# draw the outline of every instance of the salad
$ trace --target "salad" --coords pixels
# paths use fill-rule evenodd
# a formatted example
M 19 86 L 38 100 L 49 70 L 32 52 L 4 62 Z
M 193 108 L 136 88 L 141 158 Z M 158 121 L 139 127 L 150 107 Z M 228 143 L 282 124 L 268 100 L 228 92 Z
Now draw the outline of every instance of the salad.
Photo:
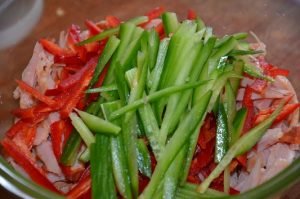
M 300 163 L 298 158 L 300 148 L 299 103 L 293 87 L 287 78 L 289 71 L 271 64 L 265 60 L 266 47 L 254 33 L 238 33 L 218 37 L 192 10 L 188 11 L 187 19 L 180 21 L 175 13 L 165 11 L 161 6 L 142 16 L 123 21 L 114 16 L 108 16 L 102 21 L 96 23 L 89 20 L 85 20 L 86 30 L 82 30 L 78 25 L 71 25 L 67 32 L 62 31 L 58 41 L 44 37 L 36 43 L 31 60 L 23 72 L 21 80 L 16 80 L 17 87 L 13 94 L 20 103 L 20 107 L 12 111 L 15 121 L 1 141 L 1 145 L 6 158 L 13 168 L 28 178 L 47 189 L 70 198 L 139 198 L 143 199 L 158 198 L 262 198 L 274 193 L 296 180 L 299 176 Z M 252 35 L 255 41 L 251 43 L 245 40 Z

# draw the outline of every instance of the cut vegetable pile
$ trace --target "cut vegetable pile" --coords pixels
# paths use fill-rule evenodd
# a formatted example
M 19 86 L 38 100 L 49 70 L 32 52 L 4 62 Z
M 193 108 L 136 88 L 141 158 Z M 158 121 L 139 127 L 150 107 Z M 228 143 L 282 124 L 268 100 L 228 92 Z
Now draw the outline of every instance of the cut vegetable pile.
M 211 27 L 205 25 L 193 10 L 189 10 L 187 20 L 180 21 L 175 13 L 165 11 L 160 6 L 147 14 L 124 22 L 113 16 L 107 16 L 106 19 L 97 23 L 87 20 L 85 24 L 88 29 L 82 31 L 78 25 L 71 25 L 66 34 L 62 32 L 58 42 L 48 39 L 41 39 L 35 46 L 33 56 L 22 74 L 22 79 L 16 81 L 18 86 L 14 93 L 15 98 L 20 99 L 20 107 L 12 111 L 16 119 L 1 143 L 8 160 L 14 168 L 43 187 L 71 198 L 139 198 L 143 199 L 160 198 L 224 198 L 237 197 L 242 194 L 257 198 L 266 196 L 266 188 L 271 189 L 268 195 L 286 186 L 300 174 L 299 166 L 292 164 L 298 157 L 300 148 L 299 103 L 293 88 L 287 79 L 289 71 L 269 64 L 264 58 L 266 52 L 264 44 L 254 35 L 255 43 L 247 42 L 248 33 L 238 33 L 217 38 Z M 279 173 L 291 164 L 290 172 Z M 247 191 L 258 186 L 257 190 Z

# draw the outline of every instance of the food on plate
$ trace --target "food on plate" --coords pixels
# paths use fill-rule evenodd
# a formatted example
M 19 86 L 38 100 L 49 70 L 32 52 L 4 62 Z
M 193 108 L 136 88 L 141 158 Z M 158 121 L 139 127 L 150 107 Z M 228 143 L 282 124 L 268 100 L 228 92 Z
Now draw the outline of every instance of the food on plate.
M 229 195 L 249 193 L 262 198 L 266 186 L 284 186 L 289 183 L 281 179 L 292 181 L 287 176 L 299 175 L 295 161 L 299 155 L 300 134 L 299 117 L 299 103 L 295 91 L 287 78 L 289 71 L 266 62 L 266 46 L 252 33 L 255 42 L 251 43 L 246 41 L 248 33 L 238 33 L 219 37 L 190 9 L 186 20 L 179 21 L 175 13 L 165 12 L 162 7 L 157 7 L 146 15 L 123 21 L 114 16 L 108 16 L 102 21 L 96 23 L 89 20 L 85 22 L 86 30 L 82 30 L 79 26 L 73 25 L 65 32 L 61 32 L 59 40 L 42 38 L 35 45 L 32 58 L 22 74 L 22 78 L 16 81 L 17 86 L 13 96 L 20 101 L 20 107 L 11 112 L 15 117 L 14 123 L 7 132 L 1 143 L 8 161 L 18 171 L 43 187 L 71 198 L 164 198 L 223 197 Z M 256 192 L 246 192 L 275 177 L 271 184 L 260 186 Z M 291 164 L 292 169 L 275 176 Z

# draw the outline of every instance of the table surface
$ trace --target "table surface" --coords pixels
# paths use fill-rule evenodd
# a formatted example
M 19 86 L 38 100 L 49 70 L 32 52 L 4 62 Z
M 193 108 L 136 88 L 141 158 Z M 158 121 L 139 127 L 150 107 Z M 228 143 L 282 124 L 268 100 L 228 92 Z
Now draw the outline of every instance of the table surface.
M 85 18 L 96 21 L 103 19 L 106 15 L 114 15 L 124 20 L 142 14 L 159 5 L 165 6 L 166 10 L 177 12 L 182 19 L 186 14 L 188 9 L 192 8 L 202 17 L 206 24 L 211 25 L 217 35 L 229 34 L 235 32 L 246 32 L 253 31 L 267 46 L 267 60 L 280 67 L 287 68 L 291 71 L 290 78 L 298 94 L 300 94 L 300 85 L 297 81 L 300 76 L 300 27 L 299 23 L 300 17 L 300 0 L 257 0 L 251 1 L 229 0 L 225 1 L 189 0 L 180 0 L 176 1 L 168 0 L 133 0 L 112 0 L 108 1 L 82 0 L 70 1 L 72 0 L 46 0 L 43 14 L 37 26 L 35 26 L 30 35 L 25 38 L 22 42 L 10 48 L 0 51 L 0 134 L 3 134 L 11 119 L 8 115 L 9 111 L 16 105 L 12 98 L 12 92 L 15 86 L 14 79 L 20 78 L 21 72 L 24 68 L 30 59 L 35 42 L 40 38 L 47 37 L 53 38 L 58 37 L 60 31 L 68 28 L 73 23 L 83 26 Z M 11 198 L 13 197 L 1 188 L 0 193 L 1 198 Z M 294 194 L 287 198 L 293 198 L 298 197 Z M 291 193 L 298 193 L 293 191 L 288 191 Z

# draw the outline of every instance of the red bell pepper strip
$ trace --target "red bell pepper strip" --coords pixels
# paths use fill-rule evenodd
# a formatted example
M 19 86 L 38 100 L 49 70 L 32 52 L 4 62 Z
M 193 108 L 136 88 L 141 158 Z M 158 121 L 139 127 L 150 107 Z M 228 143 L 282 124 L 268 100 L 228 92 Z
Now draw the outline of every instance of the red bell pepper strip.
M 75 108 L 77 104 L 83 96 L 84 91 L 88 86 L 91 79 L 93 75 L 94 70 L 97 64 L 96 59 L 92 58 L 94 59 L 89 60 L 85 67 L 89 69 L 83 74 L 83 75 L 79 82 L 73 87 L 71 95 L 69 96 L 66 103 L 60 112 L 62 118 L 67 118 L 73 108 Z
M 42 45 L 45 50 L 54 55 L 59 56 L 74 56 L 74 53 L 68 50 L 66 50 L 60 47 L 56 44 L 53 42 L 46 39 L 41 39 L 40 38 L 39 43 Z
M 85 24 L 91 35 L 96 35 L 103 31 L 103 30 L 98 27 L 95 23 L 90 20 L 85 20 Z
M 93 87 L 95 87 L 93 88 L 101 87 L 103 83 L 105 78 L 108 71 L 109 65 L 106 65 L 103 70 L 99 76 L 98 80 Z M 97 99 L 99 95 L 99 93 L 93 93 L 89 95 L 88 98 L 88 102 L 91 102 Z
M 31 178 L 34 181 L 44 187 L 52 191 L 59 193 L 59 192 L 51 182 L 47 179 L 46 175 L 42 169 L 38 167 L 34 159 L 30 156 L 30 152 L 28 150 L 28 153 L 23 153 L 25 152 L 11 140 L 7 138 L 4 138 L 1 142 L 2 145 L 5 151 L 9 156 L 13 158 L 15 162 L 21 166 L 27 173 Z
M 195 20 L 197 17 L 197 15 L 195 11 L 191 9 L 189 9 L 188 12 L 187 19 L 191 20 Z
M 153 20 L 151 19 L 155 19 L 159 17 L 160 17 L 165 10 L 164 7 L 160 7 L 162 6 L 158 7 L 157 7 L 147 13 L 146 16 L 148 16 L 149 21 Z
M 61 160 L 60 159 L 62 153 L 63 133 L 65 129 L 65 125 L 63 120 L 59 120 L 61 121 L 57 121 L 51 124 L 50 129 L 50 133 L 52 144 L 54 155 L 55 155 L 57 160 Z
M 59 95 L 62 91 L 60 89 L 56 88 L 52 89 L 47 89 L 45 92 L 45 96 L 54 96 Z
M 58 89 L 64 90 L 69 88 L 71 87 L 80 81 L 90 68 L 88 67 L 82 67 L 78 72 L 73 75 L 71 75 L 67 78 L 60 82 L 58 86 Z
M 75 44 L 81 41 L 80 34 L 80 27 L 76 25 L 72 24 L 70 28 L 69 28 L 67 40 L 68 42 L 67 41 L 68 46 L 73 52 L 79 56 L 81 60 L 85 62 L 87 57 L 87 52 L 84 46 L 78 46 Z
M 43 120 L 49 113 L 55 111 L 57 107 L 53 108 L 50 107 L 44 104 L 39 104 L 35 106 L 32 106 L 34 107 L 24 109 L 18 108 L 12 111 L 12 115 L 13 114 L 18 117 L 24 122 L 30 123 L 32 125 L 36 124 Z
M 276 118 L 273 123 L 273 125 L 278 123 L 284 120 L 298 108 L 300 107 L 300 103 L 296 104 L 286 104 L 281 112 Z M 255 120 L 255 124 L 259 124 L 260 123 L 269 117 L 275 109 L 274 107 L 269 108 L 271 109 L 266 109 L 268 110 L 263 112 L 269 112 L 265 114 L 262 114 L 260 113 L 256 116 Z
M 250 87 L 248 85 L 245 89 L 245 91 L 242 103 L 243 105 L 247 110 L 247 114 L 243 130 L 243 133 L 245 133 L 251 129 L 254 123 L 254 114 L 255 116 L 253 100 L 252 101 L 251 97 L 253 93 L 253 89 Z
M 28 128 L 26 127 L 30 124 L 23 122 L 25 121 L 20 120 L 18 121 L 10 127 L 10 129 L 6 132 L 6 136 L 10 138 L 12 138 L 19 132 L 24 128 Z
M 85 169 L 83 165 L 81 166 L 67 166 L 61 165 L 61 168 L 67 180 L 73 182 L 79 182 L 83 179 L 81 177 L 85 171 Z
M 56 102 L 52 99 L 40 93 L 39 91 L 25 83 L 24 81 L 20 80 L 16 80 L 16 83 L 17 81 L 19 87 L 23 90 L 30 94 L 35 98 L 42 102 L 43 102 L 48 105 L 52 107 L 55 106 Z
M 31 150 L 32 146 L 33 146 L 33 142 L 35 138 L 36 132 L 36 127 L 34 126 L 27 126 L 21 130 L 13 139 L 14 142 L 19 144 L 19 146 L 21 145 L 25 147 L 25 149 Z
M 67 56 L 55 55 L 54 58 L 54 62 L 56 63 L 70 65 L 84 65 L 84 63 L 80 58 L 78 55 Z
M 282 142 L 290 144 L 300 144 L 300 126 L 296 126 L 298 127 L 294 127 L 289 131 L 283 134 L 284 135 L 280 138 L 279 139 L 280 142 Z
M 84 180 L 79 181 L 77 185 L 71 190 L 70 191 L 67 195 L 67 198 L 72 199 L 76 199 L 82 196 L 90 190 L 91 186 L 91 180 L 90 176 L 87 177 L 83 179 Z
M 279 75 L 284 76 L 288 76 L 289 75 L 289 71 L 285 69 L 275 68 L 274 68 L 268 72 L 270 73 L 268 74 L 272 77 L 275 77 Z
M 197 142 L 201 149 L 206 149 L 207 144 L 216 136 L 216 132 L 215 121 L 214 117 L 212 115 L 208 115 L 206 118 L 204 123 L 200 130 L 200 134 Z
M 112 16 L 107 16 L 106 18 L 107 24 L 108 22 L 109 27 L 113 28 L 119 26 L 121 22 L 120 19 L 116 18 L 118 17 Z

